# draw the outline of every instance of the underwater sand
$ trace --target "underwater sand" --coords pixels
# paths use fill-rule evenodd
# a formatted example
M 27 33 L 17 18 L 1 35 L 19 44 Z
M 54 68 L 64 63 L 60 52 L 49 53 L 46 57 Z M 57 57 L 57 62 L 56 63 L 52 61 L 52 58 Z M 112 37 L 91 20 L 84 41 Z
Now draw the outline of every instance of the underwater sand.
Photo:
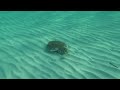
M 0 14 L 0 78 L 3 79 L 60 79 L 120 79 L 120 12 L 110 11 L 82 11 L 28 11 L 5 11 L 1 11 Z M 45 47 L 48 42 L 53 40 L 57 40 L 65 42 L 68 46 L 68 54 L 63 56 L 52 54 L 45 52 Z

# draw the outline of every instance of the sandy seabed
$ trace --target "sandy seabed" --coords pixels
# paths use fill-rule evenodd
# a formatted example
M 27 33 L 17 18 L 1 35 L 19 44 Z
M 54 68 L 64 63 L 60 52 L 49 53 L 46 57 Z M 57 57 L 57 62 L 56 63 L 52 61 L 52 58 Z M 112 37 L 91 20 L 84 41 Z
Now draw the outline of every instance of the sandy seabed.
M 101 12 L 93 11 L 66 11 L 64 12 L 60 11 L 54 12 L 56 11 L 26 11 L 22 12 L 18 11 L 14 11 L 2 12 L 1 10 L 0 15 L 0 78 L 3 79 L 11 79 L 9 78 L 16 79 L 57 79 L 116 79 L 120 78 L 120 12 L 107 11 Z M 53 40 L 57 40 L 65 42 L 68 46 L 69 51 L 67 55 L 62 56 L 62 60 L 60 55 L 56 55 L 45 52 L 45 47 L 48 42 Z

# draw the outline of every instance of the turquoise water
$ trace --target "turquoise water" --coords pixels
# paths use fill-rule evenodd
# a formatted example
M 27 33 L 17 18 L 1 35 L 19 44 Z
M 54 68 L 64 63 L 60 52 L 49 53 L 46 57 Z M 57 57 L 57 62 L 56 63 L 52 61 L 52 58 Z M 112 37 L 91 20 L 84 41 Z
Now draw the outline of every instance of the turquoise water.
M 23 12 L 17 11 L 1 11 L 0 14 L 0 79 L 7 79 L 44 79 L 116 79 L 120 78 L 120 12 L 110 11 L 53 11 L 21 11 Z M 68 47 L 68 54 L 63 56 L 52 54 L 45 52 L 45 47 L 49 41 L 53 40 L 57 40 L 62 41 L 66 43 Z

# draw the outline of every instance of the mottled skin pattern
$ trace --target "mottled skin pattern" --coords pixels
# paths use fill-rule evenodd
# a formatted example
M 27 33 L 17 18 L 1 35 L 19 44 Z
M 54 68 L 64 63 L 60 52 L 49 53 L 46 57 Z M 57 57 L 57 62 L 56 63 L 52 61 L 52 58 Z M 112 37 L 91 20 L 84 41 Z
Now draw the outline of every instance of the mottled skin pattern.
M 65 43 L 60 41 L 52 41 L 48 42 L 48 43 L 46 47 L 47 51 L 53 53 L 59 53 L 57 54 L 63 55 L 67 53 L 67 47 Z

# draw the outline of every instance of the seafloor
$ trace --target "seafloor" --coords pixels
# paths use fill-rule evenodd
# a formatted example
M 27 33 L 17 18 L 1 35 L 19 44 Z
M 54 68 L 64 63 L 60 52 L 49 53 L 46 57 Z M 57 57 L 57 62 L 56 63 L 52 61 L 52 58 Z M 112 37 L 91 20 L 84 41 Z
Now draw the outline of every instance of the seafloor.
M 41 79 L 116 79 L 120 78 L 120 12 L 110 11 L 72 11 L 1 11 L 0 14 L 0 78 L 3 79 Z M 68 54 L 61 56 L 62 55 L 53 54 L 45 52 L 45 47 L 49 41 L 53 41 L 54 40 L 62 41 L 67 44 L 68 48 Z

